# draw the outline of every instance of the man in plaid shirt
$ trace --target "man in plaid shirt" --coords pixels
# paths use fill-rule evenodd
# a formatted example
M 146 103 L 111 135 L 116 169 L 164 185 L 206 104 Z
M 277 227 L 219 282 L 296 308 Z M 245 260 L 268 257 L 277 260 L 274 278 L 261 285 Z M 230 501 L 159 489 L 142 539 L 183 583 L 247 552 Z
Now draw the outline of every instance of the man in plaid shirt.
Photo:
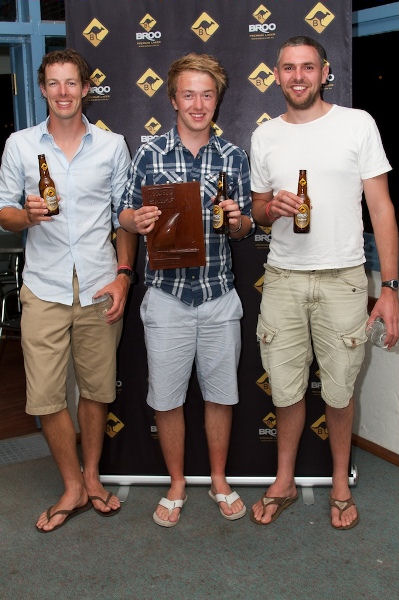
M 210 124 L 227 84 L 226 73 L 219 63 L 210 55 L 190 53 L 172 63 L 168 75 L 168 94 L 177 116 L 176 126 L 167 133 L 140 147 L 133 159 L 119 211 L 120 224 L 126 230 L 144 235 L 151 231 L 161 212 L 156 206 L 142 206 L 141 185 L 200 181 L 206 260 L 206 266 L 152 271 L 146 261 L 145 283 L 148 287 L 141 306 L 141 316 L 144 326 L 149 372 L 149 386 L 147 402 L 156 412 L 156 420 L 162 451 L 171 480 L 171 485 L 166 498 L 161 499 L 152 517 L 159 526 L 170 527 L 176 525 L 185 500 L 184 453 L 185 424 L 183 406 L 194 360 L 200 387 L 205 403 L 205 424 L 212 480 L 209 496 L 216 502 L 223 517 L 233 521 L 245 515 L 246 508 L 238 494 L 232 491 L 225 478 L 225 470 L 232 420 L 232 406 L 238 402 L 237 367 L 241 348 L 240 327 L 242 305 L 234 288 L 229 238 L 238 240 L 252 233 L 254 225 L 250 212 L 250 182 L 248 161 L 245 153 L 239 148 L 215 135 Z M 226 171 L 228 184 L 228 198 L 220 204 L 228 217 L 229 235 L 214 234 L 212 225 L 213 203 L 220 171 Z

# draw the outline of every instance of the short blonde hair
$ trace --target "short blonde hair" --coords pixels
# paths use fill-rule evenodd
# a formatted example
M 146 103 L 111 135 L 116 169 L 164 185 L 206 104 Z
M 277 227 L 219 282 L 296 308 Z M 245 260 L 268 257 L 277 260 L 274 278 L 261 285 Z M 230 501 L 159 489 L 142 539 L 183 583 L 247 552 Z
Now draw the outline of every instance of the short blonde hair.
M 216 86 L 218 100 L 220 100 L 227 86 L 227 75 L 225 70 L 217 60 L 213 56 L 206 54 L 198 54 L 192 52 L 180 58 L 173 62 L 169 69 L 167 82 L 169 99 L 174 99 L 176 94 L 177 79 L 183 71 L 194 70 L 209 74 L 215 82 Z

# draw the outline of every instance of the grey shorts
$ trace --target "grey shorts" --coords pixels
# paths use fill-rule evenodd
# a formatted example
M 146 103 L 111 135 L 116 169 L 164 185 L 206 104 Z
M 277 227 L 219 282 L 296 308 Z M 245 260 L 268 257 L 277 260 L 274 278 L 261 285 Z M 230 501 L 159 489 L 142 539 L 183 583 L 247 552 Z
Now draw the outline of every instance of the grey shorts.
M 279 407 L 290 406 L 303 398 L 308 385 L 309 367 L 313 359 L 312 343 L 319 367 L 322 386 L 321 394 L 325 402 L 332 407 L 342 408 L 347 406 L 353 394 L 354 385 L 364 357 L 365 329 L 367 318 L 368 284 L 363 265 L 349 268 L 314 271 L 302 271 L 286 270 L 266 265 L 261 307 L 257 330 L 263 367 L 268 374 L 271 385 L 273 403 Z
M 151 286 L 145 294 L 140 311 L 144 326 L 149 374 L 149 385 L 147 403 L 156 410 L 163 411 L 170 410 L 183 405 L 194 361 L 196 366 L 197 377 L 204 400 L 225 405 L 232 405 L 238 403 L 237 370 L 241 347 L 240 320 L 242 316 L 241 302 L 235 289 L 216 299 L 204 303 L 197 307 L 188 306 L 175 297 Z
M 122 328 L 122 319 L 111 326 L 99 317 L 93 304 L 83 308 L 79 304 L 77 277 L 74 277 L 74 302 L 72 306 L 40 300 L 23 284 L 21 291 L 21 300 L 23 308 L 21 322 L 21 334 L 27 384 L 27 396 L 26 413 L 34 415 L 44 415 L 58 412 L 66 407 L 66 376 L 70 352 L 73 359 L 76 381 L 82 397 L 104 403 L 111 403 L 115 399 L 116 381 L 116 351 Z

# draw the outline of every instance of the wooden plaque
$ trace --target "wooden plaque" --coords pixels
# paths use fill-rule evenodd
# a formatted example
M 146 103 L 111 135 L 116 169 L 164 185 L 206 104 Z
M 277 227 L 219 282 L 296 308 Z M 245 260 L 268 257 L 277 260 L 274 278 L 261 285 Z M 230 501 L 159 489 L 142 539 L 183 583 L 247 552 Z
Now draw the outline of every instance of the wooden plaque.
M 189 182 L 142 186 L 143 205 L 156 205 L 162 213 L 156 222 L 154 228 L 147 236 L 147 246 L 150 268 L 154 270 L 202 266 L 206 264 L 201 200 L 200 195 L 200 182 Z

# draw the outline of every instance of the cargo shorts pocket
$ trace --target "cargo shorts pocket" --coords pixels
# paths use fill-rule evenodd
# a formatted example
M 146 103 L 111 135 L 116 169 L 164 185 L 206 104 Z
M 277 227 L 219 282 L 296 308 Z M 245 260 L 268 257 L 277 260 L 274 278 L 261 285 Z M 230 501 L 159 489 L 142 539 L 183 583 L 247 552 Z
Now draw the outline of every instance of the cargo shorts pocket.
M 366 321 L 356 328 L 353 332 L 347 333 L 341 333 L 340 336 L 344 343 L 348 348 L 356 348 L 364 344 L 367 340 L 366 331 L 365 333 L 366 325 Z
M 272 327 L 264 322 L 261 313 L 258 317 L 257 327 L 256 332 L 258 341 L 264 344 L 270 344 L 275 336 L 277 335 L 278 329 Z

